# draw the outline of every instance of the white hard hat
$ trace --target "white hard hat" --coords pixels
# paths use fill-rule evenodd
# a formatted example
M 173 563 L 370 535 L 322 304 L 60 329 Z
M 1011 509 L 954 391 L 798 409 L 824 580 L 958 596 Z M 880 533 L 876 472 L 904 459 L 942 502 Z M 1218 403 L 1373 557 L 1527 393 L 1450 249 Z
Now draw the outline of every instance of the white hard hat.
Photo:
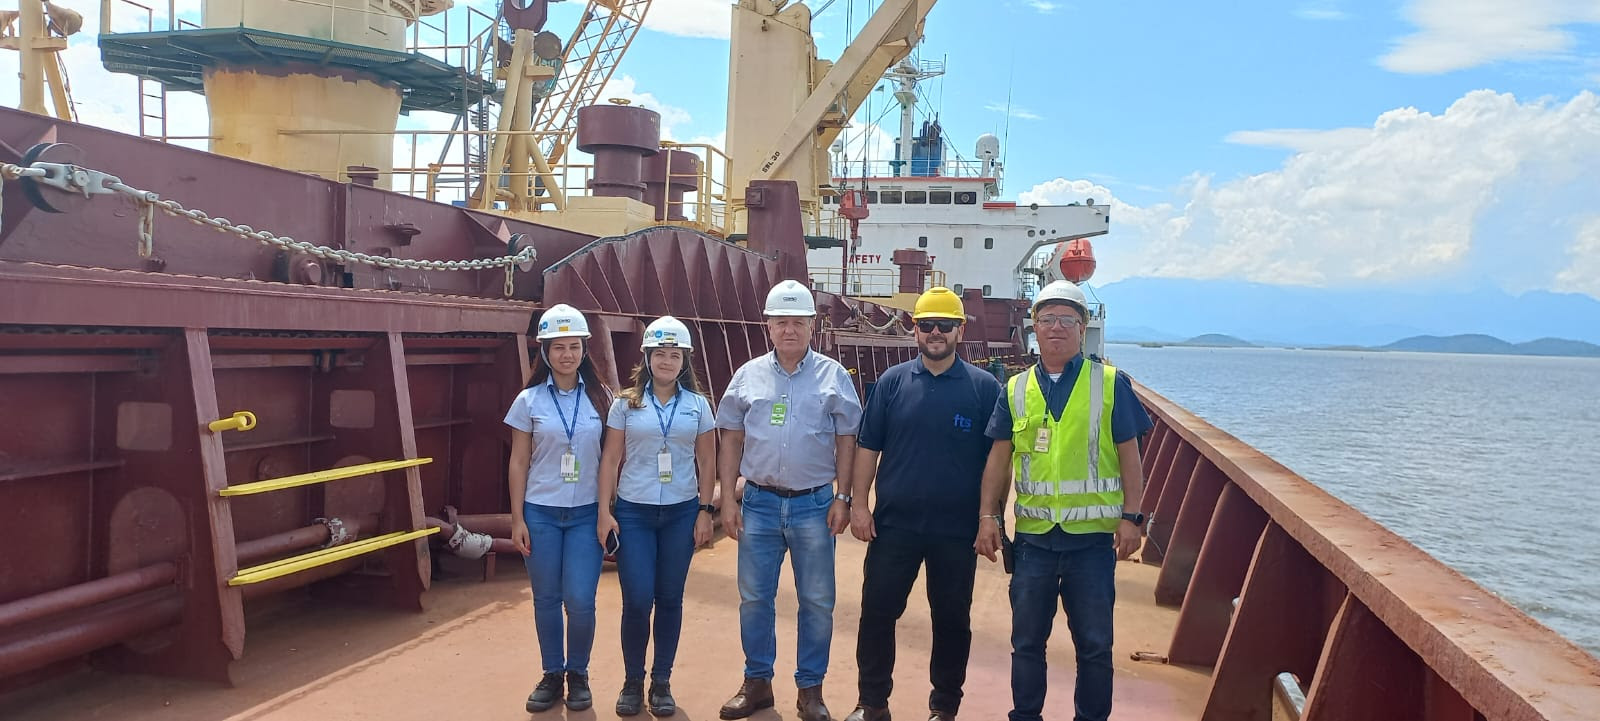
M 566 337 L 589 338 L 591 334 L 586 319 L 577 309 L 565 304 L 557 304 L 545 311 L 540 317 L 536 340 L 543 341 Z
M 1056 280 L 1043 287 L 1036 295 L 1033 301 L 1031 312 L 1036 314 L 1040 306 L 1051 301 L 1064 301 L 1075 305 L 1084 316 L 1088 317 L 1088 304 L 1085 294 L 1076 284 L 1066 280 Z
M 817 313 L 813 295 L 804 285 L 794 280 L 784 280 L 772 288 L 767 297 L 763 315 L 772 316 L 813 317 Z
M 641 351 L 653 348 L 680 348 L 686 350 L 692 350 L 693 346 L 688 327 L 682 322 L 669 315 L 651 322 L 646 328 L 643 341 L 641 345 Z

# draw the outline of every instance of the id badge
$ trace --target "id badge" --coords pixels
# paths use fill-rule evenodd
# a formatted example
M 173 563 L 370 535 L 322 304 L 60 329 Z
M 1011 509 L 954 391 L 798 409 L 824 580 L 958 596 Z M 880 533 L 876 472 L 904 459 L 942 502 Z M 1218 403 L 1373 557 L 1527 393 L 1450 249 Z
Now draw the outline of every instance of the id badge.
M 569 451 L 561 456 L 560 465 L 560 472 L 563 483 L 576 483 L 579 479 L 579 467 L 575 455 Z
M 1034 452 L 1045 453 L 1049 452 L 1050 440 L 1050 429 L 1045 427 L 1040 427 L 1037 431 L 1036 438 L 1034 444 Z
M 658 453 L 658 478 L 661 483 L 670 483 L 672 479 L 672 457 L 669 451 L 664 450 Z
M 785 425 L 787 412 L 787 403 L 781 402 L 779 403 L 774 403 L 771 410 L 770 425 L 775 426 L 781 426 Z

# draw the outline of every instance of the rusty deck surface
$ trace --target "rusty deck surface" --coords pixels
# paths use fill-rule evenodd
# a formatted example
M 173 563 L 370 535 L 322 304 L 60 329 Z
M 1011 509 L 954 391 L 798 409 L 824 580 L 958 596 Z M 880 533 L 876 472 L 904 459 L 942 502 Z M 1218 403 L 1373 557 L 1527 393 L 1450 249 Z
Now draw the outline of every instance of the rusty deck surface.
M 530 593 L 519 563 L 501 561 L 496 579 L 480 584 L 469 567 L 449 566 L 464 576 L 434 583 L 424 613 L 385 612 L 301 601 L 276 606 L 250 627 L 250 649 L 234 668 L 235 688 L 145 676 L 83 672 L 30 688 L 0 703 L 0 718 L 33 721 L 89 719 L 202 721 L 282 719 L 609 719 L 622 679 L 619 641 L 620 597 L 614 568 L 601 576 L 596 639 L 591 671 L 596 708 L 578 713 L 558 708 L 531 716 L 521 706 L 540 673 Z M 736 544 L 724 538 L 695 555 L 685 605 L 685 625 L 672 685 L 683 721 L 709 721 L 740 683 L 743 659 L 737 629 Z M 1126 561 L 1118 565 L 1115 718 L 1160 720 L 1196 718 L 1206 696 L 1210 676 L 1198 670 L 1130 661 L 1132 651 L 1165 651 L 1178 610 L 1158 607 L 1152 600 L 1159 568 Z M 1002 719 L 1010 706 L 1007 578 L 996 565 L 980 559 L 973 609 L 973 648 L 961 717 L 971 719 Z M 845 716 L 855 704 L 855 642 L 865 544 L 845 535 L 838 545 L 838 594 L 832 660 L 824 695 L 836 719 Z M 927 605 L 920 580 L 899 627 L 893 714 L 902 719 L 925 719 L 929 630 Z M 776 708 L 753 716 L 756 720 L 795 719 L 793 675 L 795 609 L 792 579 L 786 567 L 779 597 Z M 1049 650 L 1051 668 L 1047 715 L 1071 717 L 1072 649 L 1061 614 Z

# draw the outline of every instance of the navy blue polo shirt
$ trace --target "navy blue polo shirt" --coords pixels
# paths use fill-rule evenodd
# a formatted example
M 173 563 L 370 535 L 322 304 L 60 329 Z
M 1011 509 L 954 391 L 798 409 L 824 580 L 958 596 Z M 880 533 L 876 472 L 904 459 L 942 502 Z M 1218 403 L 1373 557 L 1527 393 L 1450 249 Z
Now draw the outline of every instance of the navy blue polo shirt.
M 1116 375 L 1111 423 L 1113 440 L 1119 444 L 1136 438 L 1151 430 L 1153 423 L 1132 388 L 1130 377 L 1119 369 Z M 1082 367 L 1084 357 L 1081 353 L 1069 361 L 1059 381 L 1051 381 L 1042 364 L 1035 365 L 1041 391 L 1046 400 L 1047 410 L 1058 420 L 1063 413 Z M 1111 545 L 1112 533 L 1069 534 L 1056 527 L 1046 534 L 1018 534 L 1018 538 L 1058 551 L 1068 551 L 1096 545 Z M 1012 424 L 1011 399 L 1002 386 L 1002 397 L 997 400 L 985 433 L 991 439 L 1010 441 L 1013 437 Z
M 982 473 L 992 442 L 983 431 L 1003 387 L 993 376 L 958 358 L 942 375 L 930 373 L 919 358 L 893 366 L 880 377 L 868 401 L 858 436 L 858 446 L 881 453 L 875 484 L 876 504 L 872 514 L 876 526 L 965 540 L 976 537 Z

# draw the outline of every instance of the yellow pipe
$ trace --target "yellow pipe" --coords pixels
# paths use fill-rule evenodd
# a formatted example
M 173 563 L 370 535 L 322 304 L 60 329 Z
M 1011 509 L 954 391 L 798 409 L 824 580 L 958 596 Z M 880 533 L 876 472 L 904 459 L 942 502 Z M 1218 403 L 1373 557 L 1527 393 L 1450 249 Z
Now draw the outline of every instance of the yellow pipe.
M 266 581 L 418 539 L 438 532 L 439 528 L 432 527 L 408 532 L 400 531 L 348 544 L 337 546 L 242 570 L 227 582 L 229 586 L 240 586 Z
M 400 460 L 384 461 L 326 470 L 231 486 L 218 492 L 220 496 L 228 497 L 255 494 L 367 475 L 422 465 L 432 462 L 432 457 Z

